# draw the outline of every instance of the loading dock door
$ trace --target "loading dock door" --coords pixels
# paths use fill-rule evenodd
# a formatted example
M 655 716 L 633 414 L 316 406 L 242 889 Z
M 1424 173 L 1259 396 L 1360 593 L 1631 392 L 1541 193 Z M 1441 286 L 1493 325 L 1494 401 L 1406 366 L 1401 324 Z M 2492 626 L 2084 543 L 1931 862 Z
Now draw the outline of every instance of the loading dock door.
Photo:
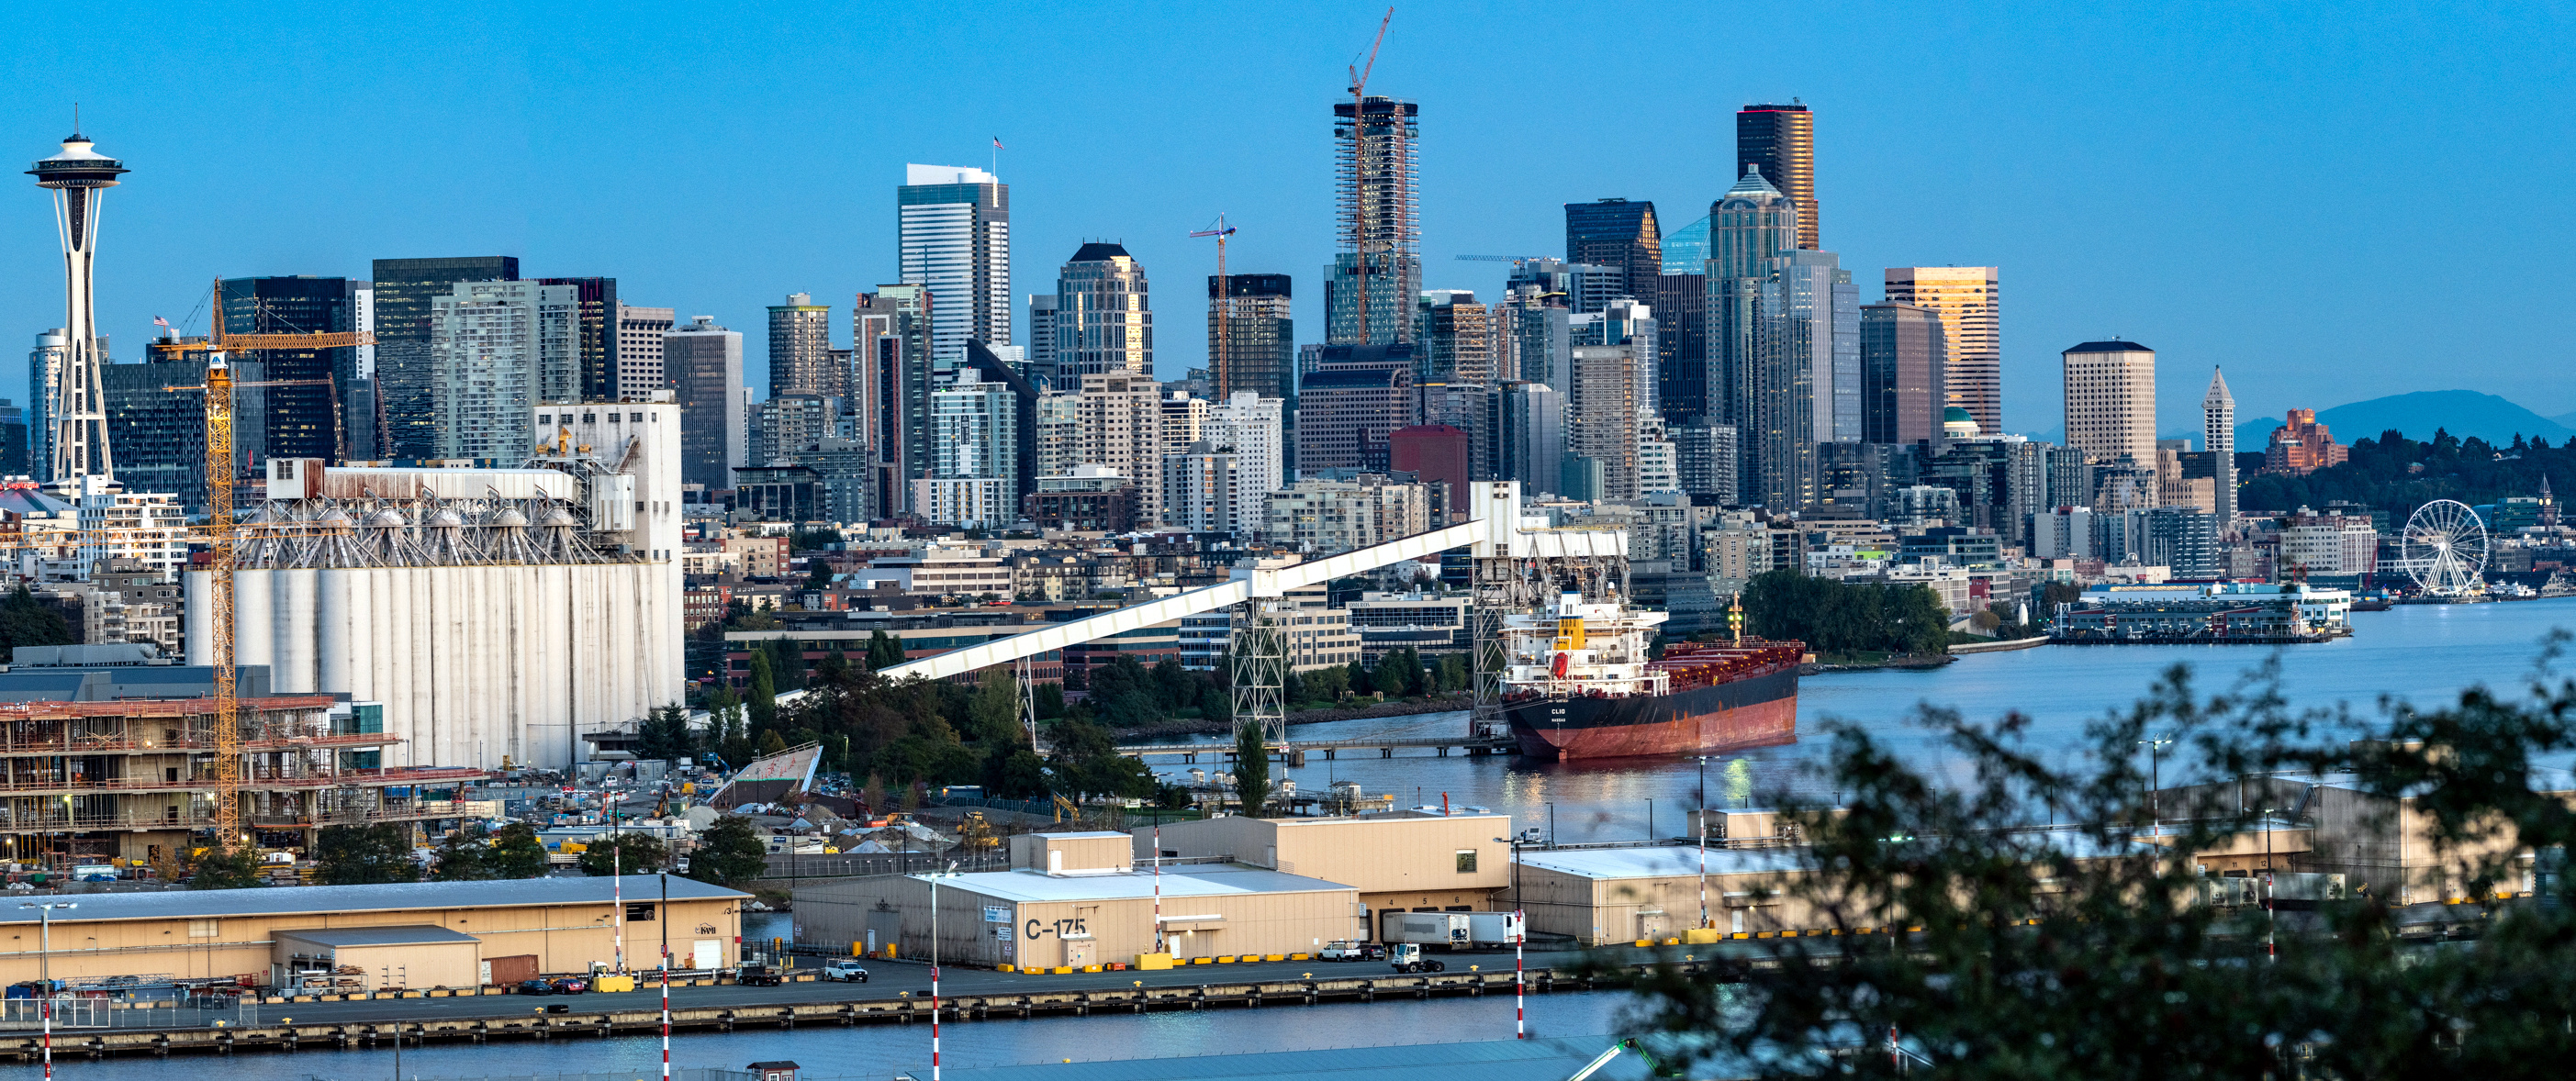
M 704 939 L 694 941 L 693 962 L 691 968 L 702 970 L 709 970 L 722 967 L 722 944 L 720 940 Z

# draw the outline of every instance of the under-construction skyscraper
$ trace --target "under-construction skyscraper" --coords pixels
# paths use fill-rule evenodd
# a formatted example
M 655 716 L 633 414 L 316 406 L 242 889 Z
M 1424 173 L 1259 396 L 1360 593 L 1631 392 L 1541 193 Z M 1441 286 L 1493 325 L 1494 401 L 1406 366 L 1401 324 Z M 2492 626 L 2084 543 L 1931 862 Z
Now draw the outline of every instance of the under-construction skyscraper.
M 119 161 L 93 152 L 91 140 L 76 132 L 64 139 L 60 154 L 37 161 L 29 171 L 39 186 L 54 192 L 59 234 L 67 270 L 67 338 L 62 370 L 47 417 L 52 427 L 50 475 L 55 483 L 74 484 L 83 476 L 113 477 L 101 384 L 101 368 L 106 362 L 104 342 L 97 333 L 93 299 L 93 272 L 99 215 L 105 189 L 118 185 L 126 170 Z
M 1416 299 L 1421 288 L 1417 151 L 1419 104 L 1381 96 L 1367 96 L 1357 101 L 1340 101 L 1334 105 L 1337 154 L 1339 251 L 1330 270 L 1326 299 L 1328 344 L 1380 344 L 1413 340 Z

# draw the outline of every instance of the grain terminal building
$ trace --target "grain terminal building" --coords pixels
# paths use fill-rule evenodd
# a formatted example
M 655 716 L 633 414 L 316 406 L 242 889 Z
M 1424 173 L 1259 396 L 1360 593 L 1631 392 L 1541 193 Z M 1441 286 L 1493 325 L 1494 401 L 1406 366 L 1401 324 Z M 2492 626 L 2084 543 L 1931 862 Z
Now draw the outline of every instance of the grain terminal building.
M 297 969 L 362 969 L 358 991 L 396 985 L 418 988 L 464 987 L 541 974 L 576 973 L 615 959 L 615 879 L 594 877 L 83 895 L 61 898 L 79 907 L 55 910 L 51 922 L 50 974 L 70 982 L 124 975 L 154 982 L 246 978 L 260 986 L 279 987 Z M 670 877 L 668 913 L 662 912 L 660 876 L 622 878 L 628 968 L 649 968 L 667 926 L 675 966 L 694 969 L 729 967 L 739 960 L 740 903 L 750 895 L 684 878 Z M 40 928 L 34 910 L 0 906 L 0 985 L 36 979 L 40 970 Z

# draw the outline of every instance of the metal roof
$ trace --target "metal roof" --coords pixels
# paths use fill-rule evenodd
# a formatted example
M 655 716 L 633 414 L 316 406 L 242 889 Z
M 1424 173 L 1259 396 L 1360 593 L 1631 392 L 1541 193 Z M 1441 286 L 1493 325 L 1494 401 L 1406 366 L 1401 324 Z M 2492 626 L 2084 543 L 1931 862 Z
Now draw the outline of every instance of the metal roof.
M 52 922 L 91 922 L 146 919 L 213 918 L 277 915 L 330 915 L 359 912 L 423 909 L 459 909 L 596 903 L 609 905 L 613 897 L 611 876 L 335 886 L 283 887 L 71 895 L 59 899 L 75 902 L 76 908 L 56 910 Z M 749 898 L 749 894 L 673 875 L 669 880 L 669 896 L 675 900 Z M 623 896 L 638 903 L 660 897 L 661 876 L 635 875 L 623 877 Z M 0 925 L 37 923 L 35 910 L 0 903 Z
M 1182 1081 L 1186 1079 L 1331 1078 L 1342 1081 L 1557 1081 L 1571 1076 L 1613 1044 L 1617 1037 L 1605 1036 L 1450 1043 L 1069 1063 L 1055 1063 L 946 1070 L 947 1076 L 969 1081 Z M 1590 1076 L 1607 1081 L 1633 1081 L 1651 1076 L 1641 1058 L 1625 1052 Z
M 477 936 L 442 927 L 423 925 L 399 925 L 355 928 L 283 930 L 274 932 L 275 938 L 287 938 L 336 948 L 345 947 L 430 945 L 480 942 Z
M 1599 879 L 1650 878 L 1698 874 L 1702 850 L 1694 845 L 1574 850 L 1521 850 L 1517 860 L 1525 866 Z M 1731 874 L 1804 870 L 1806 849 L 1785 848 L 1733 849 L 1710 847 L 1705 855 L 1709 874 Z
M 1157 891 L 1156 876 L 1150 873 L 1070 874 L 1055 877 L 1035 870 L 966 873 L 940 879 L 943 888 L 962 889 L 995 899 L 1028 902 L 1125 899 L 1150 897 Z M 1355 887 L 1282 872 L 1234 865 L 1199 865 L 1166 869 L 1160 877 L 1159 892 L 1166 898 L 1351 890 Z

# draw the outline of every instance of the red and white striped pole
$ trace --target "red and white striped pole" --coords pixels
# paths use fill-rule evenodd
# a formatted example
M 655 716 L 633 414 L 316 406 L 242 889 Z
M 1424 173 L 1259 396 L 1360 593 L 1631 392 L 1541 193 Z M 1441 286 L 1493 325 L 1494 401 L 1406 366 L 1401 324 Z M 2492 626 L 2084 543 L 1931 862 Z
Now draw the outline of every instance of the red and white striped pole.
M 1525 911 L 1516 909 L 1514 916 L 1516 926 L 1514 931 L 1515 955 L 1515 991 L 1516 1039 L 1526 1039 L 1525 1008 L 1525 984 L 1524 947 L 1526 935 Z
M 664 868 L 661 874 L 662 900 L 654 916 L 661 929 L 660 957 L 661 981 L 661 1048 L 663 1081 L 671 1081 L 670 1054 L 670 1004 L 669 1000 L 671 957 L 668 935 L 670 915 L 667 896 L 668 870 Z
M 931 969 L 931 988 L 933 997 L 931 1065 L 932 1069 L 932 1081 L 940 1081 L 940 1023 L 941 1001 L 939 987 L 940 969 L 935 963 Z

